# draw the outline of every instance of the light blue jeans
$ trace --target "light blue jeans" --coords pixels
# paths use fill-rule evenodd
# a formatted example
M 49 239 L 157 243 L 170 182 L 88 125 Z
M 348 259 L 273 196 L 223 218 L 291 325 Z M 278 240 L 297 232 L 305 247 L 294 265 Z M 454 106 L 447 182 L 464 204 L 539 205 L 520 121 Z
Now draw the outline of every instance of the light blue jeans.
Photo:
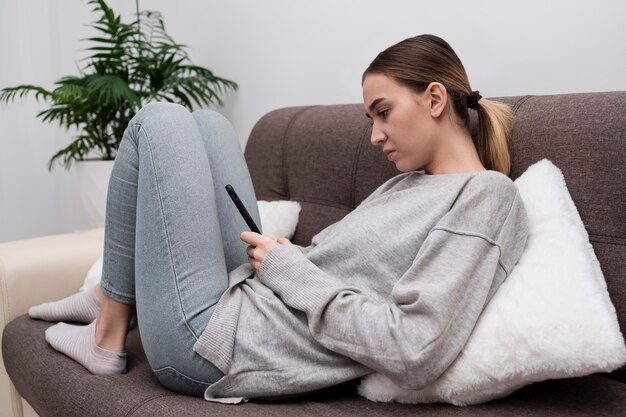
M 230 182 L 257 224 L 261 225 L 254 191 L 246 163 L 234 130 L 228 121 L 216 112 L 201 110 L 191 113 L 182 106 L 169 103 L 154 103 L 146 106 L 132 119 L 124 134 L 112 169 L 107 198 L 102 283 L 102 290 L 108 297 L 125 304 L 136 304 L 138 325 L 145 354 L 157 378 L 164 386 L 178 393 L 201 396 L 206 388 L 224 375 L 214 365 L 193 351 L 192 347 L 205 328 L 220 297 L 227 288 L 229 272 L 247 261 L 246 245 L 239 237 L 246 225 L 224 188 Z

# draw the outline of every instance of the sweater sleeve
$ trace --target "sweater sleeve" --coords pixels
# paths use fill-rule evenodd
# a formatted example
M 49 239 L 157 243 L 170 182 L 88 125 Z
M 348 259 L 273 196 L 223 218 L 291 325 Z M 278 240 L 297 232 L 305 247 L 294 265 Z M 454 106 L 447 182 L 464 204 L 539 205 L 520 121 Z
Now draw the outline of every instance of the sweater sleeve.
M 411 266 L 398 281 L 392 291 L 393 302 L 386 303 L 365 294 L 357 288 L 344 283 L 348 280 L 328 275 L 311 262 L 294 246 L 280 246 L 268 253 L 259 270 L 261 281 L 278 295 L 285 304 L 306 314 L 312 337 L 325 347 L 386 375 L 398 385 L 406 389 L 418 389 L 429 384 L 439 377 L 456 358 L 469 337 L 487 301 L 509 273 L 502 261 L 502 247 L 497 241 L 479 233 L 454 230 L 448 227 L 435 227 L 428 235 Z M 518 227 L 521 222 L 499 220 L 508 227 Z M 520 210 L 507 210 L 519 216 Z M 520 245 L 510 246 L 521 252 Z M 473 213 L 465 207 L 465 213 Z M 517 233 L 514 229 L 505 233 Z
M 435 229 L 425 242 L 412 266 L 402 277 L 393 289 L 394 303 L 383 303 L 360 292 L 358 288 L 347 286 L 337 279 L 324 273 L 302 255 L 297 248 L 282 246 L 271 251 L 261 266 L 261 281 L 279 295 L 286 304 L 306 314 L 312 336 L 328 349 L 344 355 L 372 369 L 387 375 L 400 386 L 407 389 L 417 389 L 435 380 L 456 358 L 472 330 L 495 280 L 502 281 L 506 273 L 499 264 L 499 247 L 481 237 Z

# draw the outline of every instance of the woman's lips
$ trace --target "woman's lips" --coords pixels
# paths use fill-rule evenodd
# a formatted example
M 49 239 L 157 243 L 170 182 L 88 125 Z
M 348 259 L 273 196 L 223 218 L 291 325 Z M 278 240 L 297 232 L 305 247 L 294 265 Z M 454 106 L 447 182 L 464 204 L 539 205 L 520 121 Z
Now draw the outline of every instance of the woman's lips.
M 396 151 L 394 150 L 395 151 L 391 151 L 386 153 L 387 157 L 389 160 L 393 160 L 393 158 L 395 155 Z

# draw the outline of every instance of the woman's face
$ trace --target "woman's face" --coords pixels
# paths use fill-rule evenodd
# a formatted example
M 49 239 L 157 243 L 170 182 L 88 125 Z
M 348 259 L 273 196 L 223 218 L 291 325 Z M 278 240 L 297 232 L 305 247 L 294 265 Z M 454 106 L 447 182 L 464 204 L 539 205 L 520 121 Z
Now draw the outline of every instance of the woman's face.
M 363 96 L 366 114 L 372 123 L 371 144 L 381 146 L 388 158 L 393 161 L 399 171 L 406 172 L 421 169 L 427 169 L 434 156 L 436 143 L 437 121 L 432 115 L 432 99 L 428 91 L 419 94 L 399 83 L 389 76 L 374 73 L 366 76 L 363 83 Z

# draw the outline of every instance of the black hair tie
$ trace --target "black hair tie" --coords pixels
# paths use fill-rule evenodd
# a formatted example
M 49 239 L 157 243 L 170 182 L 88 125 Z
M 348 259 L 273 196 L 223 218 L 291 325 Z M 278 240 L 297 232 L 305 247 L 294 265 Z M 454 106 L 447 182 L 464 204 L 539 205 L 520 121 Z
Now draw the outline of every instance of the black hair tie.
M 475 110 L 478 110 L 478 102 L 482 97 L 479 93 L 479 91 L 472 91 L 472 92 L 467 98 L 467 104 L 468 108 Z

